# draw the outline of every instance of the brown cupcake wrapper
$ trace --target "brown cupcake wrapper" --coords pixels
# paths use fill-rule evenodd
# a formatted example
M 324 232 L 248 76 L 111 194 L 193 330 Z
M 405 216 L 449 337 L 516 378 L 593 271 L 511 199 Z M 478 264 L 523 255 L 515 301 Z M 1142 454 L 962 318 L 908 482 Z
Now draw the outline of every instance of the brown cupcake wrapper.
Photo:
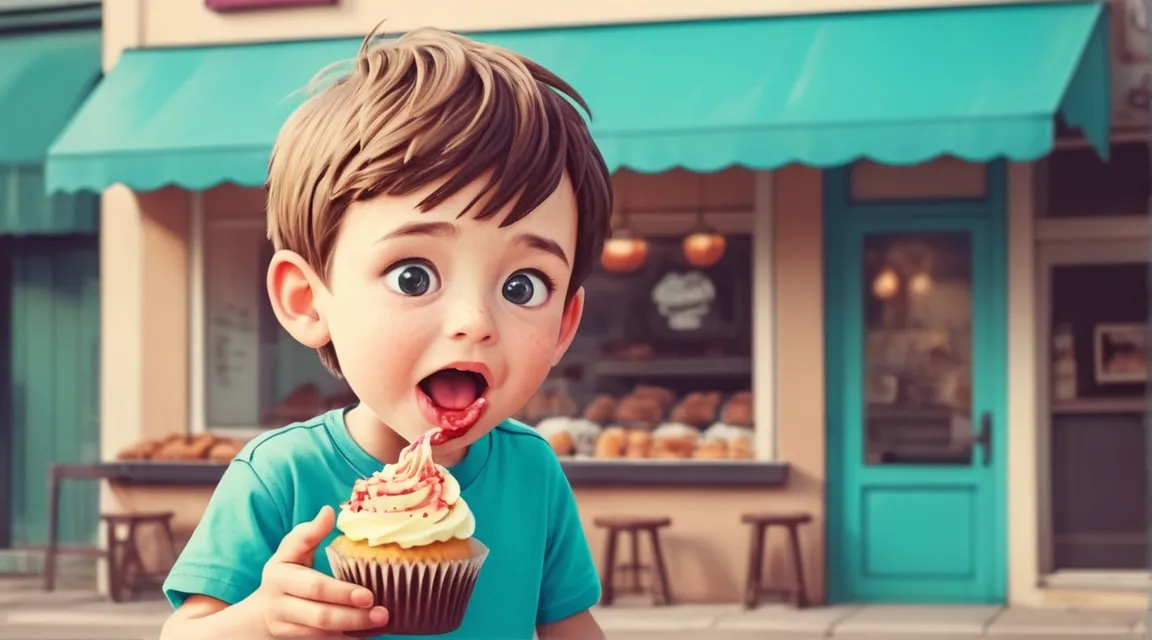
M 389 610 L 389 620 L 384 631 L 387 635 L 440 635 L 456 630 L 461 626 L 478 574 L 490 550 L 478 541 L 471 540 L 477 550 L 471 558 L 442 562 L 398 562 L 384 564 L 372 559 L 343 557 L 328 547 L 326 552 L 334 576 L 341 580 L 364 586 L 374 593 L 377 604 Z

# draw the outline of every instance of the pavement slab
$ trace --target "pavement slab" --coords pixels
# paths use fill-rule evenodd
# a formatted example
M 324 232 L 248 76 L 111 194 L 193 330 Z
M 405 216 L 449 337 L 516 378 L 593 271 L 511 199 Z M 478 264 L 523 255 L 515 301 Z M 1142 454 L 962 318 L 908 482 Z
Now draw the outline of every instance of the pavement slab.
M 880 637 L 907 636 L 936 639 L 947 636 L 970 638 L 981 637 L 992 619 L 1000 613 L 1001 608 L 993 606 L 923 606 L 901 605 L 870 605 L 859 609 L 836 623 L 833 628 L 833 637 Z
M 1023 609 L 1006 609 L 989 627 L 987 637 L 1006 638 L 1018 637 L 1044 638 L 1053 640 L 1111 638 L 1126 638 L 1137 637 L 1138 627 L 1144 617 L 1142 612 L 1127 611 L 1057 609 L 1035 610 Z

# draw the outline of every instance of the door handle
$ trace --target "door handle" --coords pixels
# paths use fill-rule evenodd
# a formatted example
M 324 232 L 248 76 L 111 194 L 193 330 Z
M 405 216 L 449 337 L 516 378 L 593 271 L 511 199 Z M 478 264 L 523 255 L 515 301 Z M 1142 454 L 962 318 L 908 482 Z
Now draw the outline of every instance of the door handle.
M 979 431 L 975 434 L 974 443 L 980 445 L 982 449 L 983 464 L 986 466 L 990 465 L 992 461 L 992 446 L 993 440 L 992 436 L 993 424 L 992 412 L 986 411 L 981 414 Z

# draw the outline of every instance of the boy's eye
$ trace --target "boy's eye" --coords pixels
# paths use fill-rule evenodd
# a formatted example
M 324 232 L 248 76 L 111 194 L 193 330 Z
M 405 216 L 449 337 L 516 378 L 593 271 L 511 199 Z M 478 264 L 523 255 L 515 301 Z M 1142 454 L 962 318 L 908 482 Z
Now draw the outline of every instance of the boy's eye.
M 387 271 L 384 276 L 384 282 L 390 290 L 405 296 L 421 296 L 437 291 L 440 287 L 439 277 L 431 265 L 419 262 L 408 261 L 399 264 Z
M 513 274 L 506 280 L 502 288 L 502 294 L 505 299 L 516 305 L 526 307 L 539 307 L 547 302 L 552 292 L 552 286 L 542 274 L 526 271 L 521 271 Z

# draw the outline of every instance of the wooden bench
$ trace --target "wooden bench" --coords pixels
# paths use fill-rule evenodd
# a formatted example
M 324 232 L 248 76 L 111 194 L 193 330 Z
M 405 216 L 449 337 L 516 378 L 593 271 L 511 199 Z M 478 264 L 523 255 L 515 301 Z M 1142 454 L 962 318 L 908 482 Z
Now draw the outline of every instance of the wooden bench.
M 744 606 L 747 610 L 757 607 L 763 595 L 781 596 L 792 601 L 797 608 L 805 608 L 808 604 L 799 537 L 799 527 L 812 521 L 812 517 L 807 514 L 746 514 L 742 516 L 742 523 L 751 525 L 752 531 Z M 792 585 L 780 586 L 764 586 L 763 582 L 766 538 L 771 527 L 780 527 L 788 531 L 789 549 L 794 570 L 794 581 Z
M 658 605 L 672 604 L 667 574 L 659 538 L 659 529 L 671 526 L 671 519 L 666 517 L 647 518 L 643 517 L 615 517 L 611 518 L 595 518 L 594 525 L 607 530 L 607 542 L 602 575 L 602 605 L 611 605 L 616 595 L 616 584 L 617 572 L 631 573 L 631 583 L 630 593 L 644 593 L 641 580 L 641 573 L 646 573 L 650 576 L 649 589 Z M 617 542 L 622 533 L 630 537 L 631 562 L 617 565 Z M 643 565 L 640 560 L 640 546 L 638 536 L 640 532 L 646 532 L 650 539 L 652 559 L 652 565 Z

